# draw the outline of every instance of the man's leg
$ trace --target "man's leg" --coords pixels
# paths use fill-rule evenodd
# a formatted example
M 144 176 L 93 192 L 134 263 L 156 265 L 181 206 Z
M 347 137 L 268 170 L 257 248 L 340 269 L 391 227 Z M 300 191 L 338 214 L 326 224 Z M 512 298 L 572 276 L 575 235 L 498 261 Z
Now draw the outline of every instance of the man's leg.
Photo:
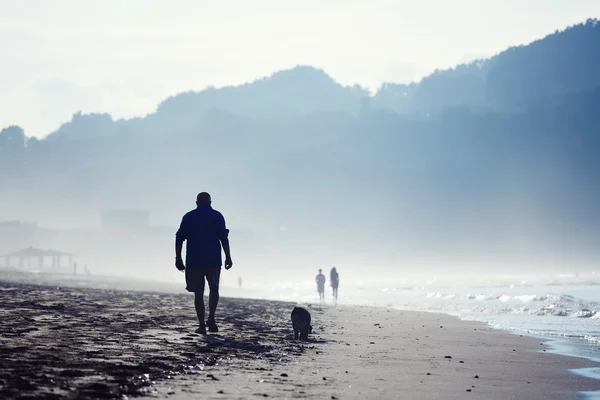
M 219 298 L 219 289 L 217 286 L 216 288 L 212 288 L 210 289 L 209 298 L 209 315 L 208 319 L 210 320 L 214 320 L 215 319 L 215 315 L 218 304 Z
M 220 275 L 221 267 L 207 269 L 206 275 L 209 286 L 210 291 L 209 296 L 209 315 L 207 320 L 207 324 L 210 332 L 218 332 L 218 328 L 215 321 L 215 315 L 219 300 L 219 287 Z
M 206 330 L 204 321 L 205 309 L 203 297 L 204 293 L 205 281 L 204 275 L 201 270 L 190 268 L 186 268 L 185 276 L 186 275 L 187 290 L 194 293 L 194 302 L 197 316 L 199 323 L 199 327 L 196 331 L 196 333 L 205 334 Z
M 200 328 L 203 328 L 205 325 L 204 321 L 205 311 L 204 299 L 203 298 L 204 293 L 202 292 L 195 292 L 195 306 Z

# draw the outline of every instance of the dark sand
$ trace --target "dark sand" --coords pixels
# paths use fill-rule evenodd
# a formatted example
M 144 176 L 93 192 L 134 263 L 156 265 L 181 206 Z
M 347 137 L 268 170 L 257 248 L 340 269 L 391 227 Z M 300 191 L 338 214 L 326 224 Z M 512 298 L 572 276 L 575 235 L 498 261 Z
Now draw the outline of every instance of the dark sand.
M 482 324 L 459 321 L 451 316 L 363 307 L 311 307 L 314 331 L 308 343 L 293 342 L 289 316 L 294 303 L 241 299 L 222 299 L 220 306 L 219 333 L 202 336 L 193 334 L 196 324 L 191 295 L 43 286 L 19 282 L 0 282 L 0 399 L 109 398 L 147 396 L 176 399 L 209 398 L 221 399 L 269 397 L 274 398 L 370 398 L 460 399 L 465 398 L 503 399 L 574 399 L 577 391 L 600 390 L 600 382 L 567 373 L 566 368 L 591 366 L 587 361 L 544 353 L 539 340 L 492 330 Z
M 193 297 L 186 294 L 177 295 L 160 293 L 119 291 L 39 286 L 17 283 L 0 282 L 0 318 L 0 399 L 114 398 L 125 394 L 129 396 L 152 393 L 152 382 L 171 378 L 181 374 L 196 374 L 207 367 L 215 366 L 224 360 L 233 361 L 246 366 L 261 359 L 267 365 L 281 364 L 301 354 L 308 347 L 290 340 L 289 314 L 290 304 L 278 302 L 226 299 L 221 300 L 220 307 L 227 317 L 219 321 L 222 332 L 205 337 L 193 333 L 196 326 L 193 308 Z

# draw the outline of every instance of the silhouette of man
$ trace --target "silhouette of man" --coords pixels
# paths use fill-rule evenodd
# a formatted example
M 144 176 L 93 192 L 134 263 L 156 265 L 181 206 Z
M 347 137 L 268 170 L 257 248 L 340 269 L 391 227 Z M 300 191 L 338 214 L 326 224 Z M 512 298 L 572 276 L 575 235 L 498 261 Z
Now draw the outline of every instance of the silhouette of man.
M 224 265 L 226 270 L 230 269 L 233 264 L 231 257 L 228 236 L 229 231 L 226 227 L 225 220 L 222 214 L 212 208 L 210 195 L 205 192 L 197 194 L 196 203 L 197 207 L 183 216 L 180 227 L 176 234 L 176 268 L 181 271 L 185 271 L 186 285 L 186 290 L 195 294 L 195 307 L 200 327 L 195 332 L 201 334 L 206 334 L 206 325 L 210 332 L 219 332 L 215 320 L 215 314 L 219 299 L 219 284 L 222 261 L 221 246 L 226 256 Z M 205 313 L 204 298 L 205 278 L 208 283 L 209 289 L 209 315 L 205 325 L 204 319 Z M 183 243 L 187 239 L 185 265 L 181 257 Z
M 330 273 L 330 282 L 332 289 L 333 293 L 332 293 L 335 300 L 337 301 L 338 294 L 339 280 L 339 275 L 336 269 L 336 267 L 333 267 Z
M 319 272 L 315 279 L 317 284 L 317 287 L 320 299 L 322 302 L 324 299 L 324 290 L 326 278 L 325 277 L 322 273 L 322 269 L 319 269 Z

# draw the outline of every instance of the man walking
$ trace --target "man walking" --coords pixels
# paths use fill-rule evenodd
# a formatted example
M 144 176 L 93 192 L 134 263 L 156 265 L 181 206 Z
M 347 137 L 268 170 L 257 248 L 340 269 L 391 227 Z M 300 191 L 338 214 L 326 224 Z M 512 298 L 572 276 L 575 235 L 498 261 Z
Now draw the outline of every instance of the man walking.
M 322 268 L 317 271 L 319 272 L 315 279 L 316 282 L 320 300 L 321 303 L 325 302 L 324 301 L 324 291 L 326 279 L 324 275 L 322 273 Z
M 210 332 L 219 332 L 215 320 L 215 314 L 219 299 L 219 284 L 222 261 L 221 246 L 225 254 L 225 269 L 230 269 L 233 264 L 231 257 L 228 236 L 229 231 L 226 227 L 225 220 L 222 214 L 212 208 L 210 195 L 205 192 L 197 194 L 196 203 L 197 207 L 183 216 L 180 227 L 176 234 L 176 268 L 181 271 L 185 271 L 186 285 L 186 290 L 195 294 L 195 307 L 200 327 L 195 332 L 201 334 L 206 334 L 206 325 Z M 205 325 L 204 319 L 205 313 L 204 298 L 205 278 L 208 283 L 209 289 L 209 315 Z M 183 242 L 187 240 L 185 265 L 182 258 Z

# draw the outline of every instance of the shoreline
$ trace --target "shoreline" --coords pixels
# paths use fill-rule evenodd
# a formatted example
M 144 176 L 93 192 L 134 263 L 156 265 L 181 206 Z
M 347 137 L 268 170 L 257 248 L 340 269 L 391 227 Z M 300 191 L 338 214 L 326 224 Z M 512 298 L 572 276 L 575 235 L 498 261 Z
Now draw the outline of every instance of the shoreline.
M 75 287 L 73 288 L 151 292 L 190 295 L 192 294 L 184 290 L 185 284 L 183 279 L 179 282 L 173 282 L 127 276 L 99 275 L 72 275 L 68 273 L 38 272 L 24 271 L 13 268 L 0 268 L 0 281 L 37 285 Z M 411 308 L 401 304 L 395 305 L 386 301 L 373 303 L 351 302 L 342 301 L 342 306 L 362 306 L 390 308 L 401 311 L 414 311 L 445 314 L 469 322 L 479 322 L 487 325 L 497 330 L 514 334 L 531 336 L 544 340 L 553 341 L 557 340 L 569 343 L 581 343 L 600 348 L 600 342 L 581 336 L 575 336 L 559 334 L 543 333 L 528 329 L 500 326 L 495 322 L 485 318 L 462 315 L 454 311 L 439 309 L 423 309 Z M 312 298 L 285 298 L 280 295 L 264 297 L 264 290 L 233 286 L 224 286 L 220 288 L 221 296 L 240 299 L 278 301 L 285 302 L 310 303 L 319 304 L 317 295 Z M 596 357 L 582 354 L 578 352 L 569 353 L 566 349 L 562 349 L 560 355 L 585 358 L 600 363 L 600 353 Z M 324 306 L 331 306 L 335 305 L 330 300 Z M 580 345 L 568 346 L 580 348 Z
M 104 288 L 70 287 L 66 281 L 58 288 L 37 283 L 14 283 L 0 278 L 5 309 L 24 296 L 6 296 L 12 289 L 22 290 L 32 296 L 32 301 L 13 304 L 15 313 L 20 309 L 37 315 L 19 315 L 26 319 L 12 321 L 2 330 L 3 353 L 8 342 L 32 335 L 47 339 L 50 332 L 58 332 L 71 339 L 70 346 L 82 346 L 81 358 L 96 358 L 109 347 L 111 357 L 122 363 L 113 365 L 121 376 L 122 385 L 129 386 L 125 392 L 179 399 L 190 399 L 199 384 L 206 389 L 205 375 L 210 383 L 221 382 L 235 398 L 255 397 L 255 388 L 266 387 L 282 396 L 309 397 L 313 386 L 322 392 L 312 393 L 318 398 L 326 392 L 337 398 L 358 398 L 365 395 L 388 399 L 392 390 L 416 391 L 418 398 L 436 398 L 435 394 L 444 393 L 444 398 L 462 398 L 468 390 L 488 398 L 505 398 L 510 390 L 514 398 L 532 398 L 532 387 L 537 392 L 556 386 L 545 398 L 572 398 L 600 394 L 600 380 L 594 378 L 599 366 L 598 361 L 563 352 L 555 345 L 572 339 L 530 335 L 493 328 L 482 322 L 462 320 L 455 316 L 435 312 L 398 310 L 380 307 L 346 305 L 338 307 L 311 305 L 316 333 L 307 344 L 291 341 L 291 328 L 288 314 L 295 303 L 242 298 L 223 298 L 219 309 L 224 320 L 223 333 L 203 338 L 193 334 L 194 316 L 190 295 L 182 290 L 178 293 L 149 291 L 137 289 L 108 290 Z M 46 384 L 48 399 L 55 393 L 69 393 L 75 389 L 83 399 L 94 393 L 120 391 L 109 384 L 98 384 L 80 376 L 66 376 L 70 380 L 82 382 L 79 388 L 56 384 L 55 392 Z M 542 364 L 544 373 L 525 384 L 503 369 L 513 365 L 538 369 Z M 133 343 L 152 362 L 136 365 L 136 356 L 119 348 L 110 332 L 115 326 L 120 342 Z M 86 304 L 91 311 L 97 305 L 106 308 L 99 319 L 108 323 L 106 327 L 95 326 L 84 316 Z M 315 382 L 303 376 L 304 370 L 336 371 L 338 376 Z M 386 375 L 391 368 L 413 377 L 413 381 L 397 387 L 392 384 L 393 376 Z M 69 300 L 82 299 L 71 312 L 83 320 L 71 327 L 60 315 L 69 312 Z M 354 372 L 341 371 L 341 358 L 350 351 L 357 356 L 350 361 L 361 367 Z M 412 359 L 403 352 L 388 360 L 389 353 L 402 347 L 413 355 L 428 355 L 422 359 Z M 368 394 L 342 387 L 349 382 L 363 382 Z M 225 380 L 245 381 L 247 392 L 238 387 L 238 393 Z M 135 305 L 138 298 L 153 306 L 157 316 L 147 312 L 142 304 Z M 487 373 L 504 375 L 504 382 L 484 380 Z M 501 344 L 514 348 L 494 353 L 489 349 Z M 455 354 L 449 358 L 434 351 L 444 347 Z M 91 374 L 104 364 L 83 365 Z M 16 382 L 23 388 L 41 384 L 24 381 Z M 70 347 L 64 341 L 45 350 Z M 162 345 L 173 354 L 152 352 Z M 367 373 L 386 376 L 365 381 Z M 42 322 L 32 329 L 26 318 Z M 213 392 L 202 392 L 205 396 L 222 395 L 218 389 Z M 0 380 L 0 389 L 8 386 L 4 375 Z M 408 368 L 397 360 L 408 361 L 414 368 Z M 478 365 L 485 373 L 469 369 Z M 469 341 L 484 347 L 473 349 Z M 424 374 L 412 374 L 420 366 Z M 469 374 L 481 375 L 475 382 Z M 404 338 L 400 345 L 393 335 Z M 77 334 L 82 328 L 85 334 L 83 339 Z M 412 341 L 417 331 L 423 336 Z M 123 363 L 123 354 L 128 354 L 127 363 Z M 390 336 L 388 324 L 396 332 Z M 226 377 L 215 377 L 225 370 Z M 249 379 L 258 375 L 263 376 L 255 381 Z M 143 370 L 151 371 L 146 379 Z M 239 309 L 230 316 L 232 307 Z M 435 378 L 443 382 L 427 382 Z M 495 370 L 486 370 L 493 363 Z M 427 365 L 430 375 L 424 372 Z

